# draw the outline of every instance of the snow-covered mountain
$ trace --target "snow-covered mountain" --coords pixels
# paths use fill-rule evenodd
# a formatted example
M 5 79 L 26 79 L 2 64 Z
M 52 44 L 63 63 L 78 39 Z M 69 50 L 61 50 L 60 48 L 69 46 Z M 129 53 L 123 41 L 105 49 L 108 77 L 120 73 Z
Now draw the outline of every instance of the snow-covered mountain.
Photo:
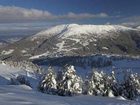
M 3 40 L 0 40 L 0 48 L 4 47 L 9 44 L 9 43 Z
M 0 36 L 0 48 L 4 47 L 8 45 L 16 42 L 22 39 L 23 38 L 13 37 L 12 38 L 10 37 L 6 38 L 2 36 Z
M 140 29 L 140 26 L 138 26 L 137 29 Z
M 35 38 L 35 36 L 38 37 L 38 36 L 41 37 L 51 35 L 56 35 L 56 34 L 60 37 L 58 38 L 63 37 L 65 38 L 71 36 L 75 36 L 73 35 L 81 37 L 81 34 L 85 34 L 88 35 L 93 34 L 97 34 L 96 38 L 97 37 L 103 37 L 108 36 L 105 34 L 108 34 L 108 32 L 116 32 L 128 30 L 130 30 L 132 29 L 127 27 L 116 25 L 84 25 L 72 24 L 69 24 L 65 25 L 61 25 L 53 27 L 44 31 L 42 31 L 34 36 Z M 102 35 L 103 33 L 104 35 Z
M 7 59 L 5 58 L 24 59 L 33 59 L 46 56 L 50 57 L 67 56 L 82 56 L 91 55 L 96 53 L 117 54 L 124 54 L 139 55 L 140 53 L 140 32 L 136 29 L 118 25 L 85 25 L 71 24 L 68 24 L 64 25 L 60 25 L 53 27 L 49 28 L 38 33 L 30 37 L 28 37 L 8 46 L 3 49 L 1 49 L 1 52 L 7 52 L 10 50 L 13 50 L 13 52 L 7 55 L 8 54 L 1 53 L 1 57 Z

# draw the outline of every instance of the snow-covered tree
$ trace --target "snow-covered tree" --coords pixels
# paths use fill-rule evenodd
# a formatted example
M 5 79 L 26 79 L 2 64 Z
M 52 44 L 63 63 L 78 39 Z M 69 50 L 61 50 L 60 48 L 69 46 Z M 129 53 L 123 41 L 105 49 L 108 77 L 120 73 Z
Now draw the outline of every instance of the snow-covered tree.
M 115 73 L 116 72 L 112 71 L 111 75 L 105 74 L 104 73 L 103 78 L 104 82 L 103 80 L 104 86 L 104 95 L 110 97 L 118 96 L 118 85 L 115 75 Z
M 56 94 L 57 84 L 56 79 L 56 75 L 52 67 L 49 67 L 48 70 L 48 72 L 44 77 L 41 82 L 39 86 L 39 89 L 43 92 L 50 94 Z
M 62 79 L 63 80 L 59 81 L 58 88 L 58 94 L 64 96 L 70 96 L 80 94 L 82 93 L 82 79 L 78 76 L 76 74 L 76 70 L 75 72 L 74 66 L 67 66 L 67 68 L 66 66 L 62 72 L 62 76 L 61 74 L 62 78 Z
M 69 65 L 71 66 L 65 66 L 62 70 L 57 72 L 57 75 L 54 71 L 53 68 L 49 67 L 48 70 L 48 72 L 44 77 L 40 83 L 39 88 L 41 91 L 50 94 L 55 94 L 63 96 L 71 96 L 80 94 L 84 93 L 85 94 L 93 95 L 108 96 L 108 97 L 123 96 L 124 98 L 131 99 L 135 99 L 139 94 L 140 96 L 140 76 L 137 74 L 136 74 L 129 72 L 124 73 L 124 77 L 123 81 L 117 79 L 114 71 L 113 70 L 111 74 L 104 73 L 104 72 L 97 69 L 94 69 L 88 76 L 84 81 L 84 84 L 82 78 L 77 75 L 76 76 L 76 71 L 73 66 Z M 21 78 L 21 79 L 19 78 L 20 83 L 24 83 L 20 80 L 24 80 Z M 14 83 L 18 82 L 13 80 Z M 121 78 L 122 76 L 123 72 L 122 74 L 121 72 Z M 116 76 L 118 77 L 120 74 Z
M 117 94 L 117 91 L 116 84 L 117 86 L 116 79 L 113 71 L 112 74 L 113 75 L 108 75 L 102 71 L 101 71 L 94 69 L 89 75 L 86 81 L 84 86 L 86 86 L 85 91 L 86 94 L 93 95 L 98 95 L 105 96 L 114 97 L 115 91 Z
M 94 70 L 89 74 L 88 79 L 86 82 L 86 93 L 90 95 L 103 95 L 104 91 L 104 87 L 105 87 L 103 82 L 104 80 L 103 79 L 104 73 L 102 71 L 100 72 L 96 70 Z
M 135 99 L 139 94 L 140 96 L 140 78 L 138 74 L 137 73 L 135 74 L 128 72 L 127 72 L 124 77 L 124 81 L 122 85 L 122 96 L 129 99 Z

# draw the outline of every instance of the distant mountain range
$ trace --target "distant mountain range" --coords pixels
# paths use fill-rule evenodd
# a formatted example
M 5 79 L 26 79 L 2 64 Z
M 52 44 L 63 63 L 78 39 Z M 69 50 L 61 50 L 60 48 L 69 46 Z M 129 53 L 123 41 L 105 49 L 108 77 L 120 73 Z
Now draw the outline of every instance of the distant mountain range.
M 140 55 L 140 32 L 139 28 L 132 28 L 119 25 L 85 25 L 71 24 L 68 24 L 64 25 L 59 25 L 40 32 L 32 36 L 27 37 L 21 40 L 7 46 L 1 49 L 0 48 L 1 53 L 0 58 L 3 59 L 25 60 L 30 60 L 47 57 L 51 57 L 72 56 L 87 56 L 95 54 L 111 54 L 132 55 Z

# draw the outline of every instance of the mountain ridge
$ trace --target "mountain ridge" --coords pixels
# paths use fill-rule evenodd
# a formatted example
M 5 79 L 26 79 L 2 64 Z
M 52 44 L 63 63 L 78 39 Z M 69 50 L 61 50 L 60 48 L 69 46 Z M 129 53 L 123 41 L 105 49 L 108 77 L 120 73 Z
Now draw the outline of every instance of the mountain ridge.
M 104 34 L 108 32 L 114 31 L 118 32 L 116 31 L 127 30 L 134 30 L 136 29 L 120 25 L 87 25 L 71 24 L 65 24 L 61 25 L 58 25 L 47 29 L 40 32 L 33 36 L 34 37 L 42 37 L 40 36 L 44 37 L 42 36 L 46 37 L 46 35 L 57 34 L 65 34 L 70 35 L 77 34 L 75 35 L 80 34 Z
M 46 57 L 73 56 L 83 56 L 90 55 L 98 53 L 109 54 L 116 54 L 139 55 L 140 53 L 140 31 L 137 29 L 132 28 L 119 25 L 86 25 L 70 24 L 66 24 L 64 25 L 60 25 L 49 28 L 38 33 L 32 36 L 30 36 L 10 45 L 5 47 L 6 48 L 1 49 L 1 51 L 8 51 L 9 49 L 13 49 L 14 51 L 5 57 L 1 53 L 1 58 L 20 59 L 28 59 L 38 55 L 40 55 L 40 57 Z

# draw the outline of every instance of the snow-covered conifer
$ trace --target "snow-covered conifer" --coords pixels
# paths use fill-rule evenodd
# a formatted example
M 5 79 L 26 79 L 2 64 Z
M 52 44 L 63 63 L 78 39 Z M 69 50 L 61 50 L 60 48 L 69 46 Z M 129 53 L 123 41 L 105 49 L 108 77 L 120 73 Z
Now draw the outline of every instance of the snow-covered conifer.
M 124 83 L 122 85 L 122 95 L 127 98 L 130 99 L 135 99 L 140 93 L 140 78 L 137 73 L 135 74 L 128 72 L 125 74 L 124 81 Z
M 113 71 L 112 74 L 113 75 L 108 75 L 102 71 L 100 71 L 96 69 L 94 69 L 89 75 L 87 80 L 86 82 L 86 86 L 85 84 L 86 88 L 86 94 L 93 95 L 98 95 L 105 96 L 114 97 L 115 92 L 117 92 L 117 90 L 116 85 L 117 87 L 116 79 Z
M 52 67 L 49 67 L 48 70 L 48 72 L 44 77 L 39 86 L 39 89 L 44 92 L 50 94 L 56 94 L 57 84 L 56 79 L 56 75 Z
M 61 95 L 66 96 L 70 96 L 78 94 L 81 94 L 82 92 L 82 79 L 78 76 L 76 74 L 76 70 L 75 72 L 74 66 L 69 66 L 65 67 L 62 73 L 62 79 L 63 80 L 59 81 L 58 90 L 58 94 Z
M 88 79 L 86 87 L 87 85 L 87 94 L 92 95 L 103 95 L 104 91 L 104 82 L 103 78 L 104 74 L 102 71 L 100 72 L 96 70 L 94 70 L 89 74 Z

